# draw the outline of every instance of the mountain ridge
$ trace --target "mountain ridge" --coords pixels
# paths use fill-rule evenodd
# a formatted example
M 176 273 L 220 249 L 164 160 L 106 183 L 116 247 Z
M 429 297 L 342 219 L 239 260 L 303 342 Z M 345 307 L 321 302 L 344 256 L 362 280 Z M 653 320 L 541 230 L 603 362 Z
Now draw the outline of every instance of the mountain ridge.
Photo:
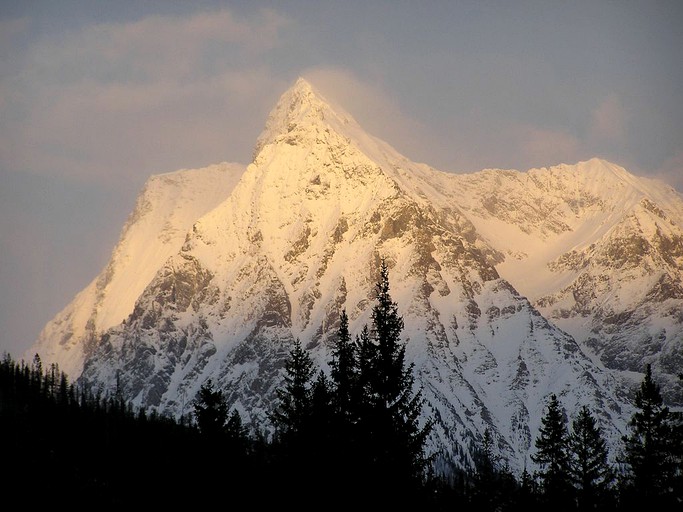
M 186 233 L 197 216 L 209 209 L 233 188 L 236 175 L 241 174 L 241 165 L 223 163 L 192 170 L 185 169 L 151 176 L 138 196 L 133 210 L 127 218 L 109 262 L 96 278 L 44 327 L 35 343 L 23 356 L 29 361 L 37 352 L 47 361 L 58 364 L 62 370 L 73 376 L 80 373 L 87 349 L 99 333 L 118 324 L 132 312 L 135 300 L 164 260 L 180 248 Z M 150 239 L 159 243 L 149 243 Z
M 571 166 L 564 165 L 521 173 L 517 171 L 459 176 L 463 193 L 455 199 L 483 237 L 504 258 L 497 266 L 499 272 L 536 305 L 544 315 L 576 338 L 585 350 L 599 358 L 608 367 L 624 371 L 622 376 L 633 387 L 642 376 L 642 370 L 649 362 L 662 384 L 667 401 L 673 405 L 683 405 L 683 394 L 676 368 L 682 365 L 683 335 L 679 311 L 683 310 L 681 287 L 683 280 L 683 199 L 674 189 L 658 181 L 634 176 L 621 167 L 598 158 Z M 474 189 L 485 192 L 478 198 L 466 195 Z M 506 222 L 504 231 L 497 223 Z
M 126 395 L 134 404 L 182 415 L 200 384 L 210 377 L 224 389 L 231 405 L 253 426 L 264 427 L 292 340 L 299 338 L 323 368 L 334 339 L 340 308 L 346 308 L 353 333 L 367 324 L 380 257 L 388 260 L 394 297 L 405 320 L 406 355 L 416 364 L 417 381 L 425 390 L 431 412 L 440 418 L 431 447 L 444 468 L 472 465 L 474 449 L 487 427 L 493 432 L 497 454 L 519 473 L 526 465 L 546 395 L 556 392 L 570 412 L 590 402 L 612 443 L 619 441 L 630 407 L 626 391 L 600 358 L 583 352 L 591 346 L 566 332 L 541 298 L 519 293 L 509 263 L 524 261 L 526 250 L 577 231 L 579 213 L 608 218 L 598 194 L 574 188 L 574 200 L 562 191 L 548 195 L 554 174 L 573 167 L 561 165 L 549 172 L 485 171 L 471 175 L 451 175 L 408 160 L 384 142 L 365 133 L 349 115 L 332 107 L 306 81 L 298 80 L 275 106 L 255 147 L 253 162 L 241 170 L 234 166 L 233 181 L 187 227 L 182 243 L 163 261 L 155 260 L 155 270 L 125 321 L 97 332 L 93 328 L 79 380 L 109 390 L 120 377 Z M 596 167 L 606 180 L 622 173 L 616 165 L 596 159 L 575 167 Z M 47 360 L 64 345 L 57 336 L 37 344 Z M 536 182 L 533 193 L 515 203 L 523 178 L 526 183 Z M 661 211 L 676 218 L 678 205 L 674 197 Z M 683 344 L 674 335 L 673 348 Z

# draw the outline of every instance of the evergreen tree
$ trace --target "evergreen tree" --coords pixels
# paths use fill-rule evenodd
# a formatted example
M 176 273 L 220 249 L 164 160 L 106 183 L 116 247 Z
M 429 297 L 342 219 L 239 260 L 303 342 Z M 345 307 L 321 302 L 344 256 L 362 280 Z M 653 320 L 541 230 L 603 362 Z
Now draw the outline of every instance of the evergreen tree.
M 384 485 L 392 489 L 413 490 L 422 484 L 429 463 L 424 453 L 424 447 L 431 428 L 431 423 L 420 426 L 420 419 L 423 403 L 421 393 L 414 390 L 413 364 L 407 365 L 405 361 L 405 345 L 401 340 L 401 333 L 404 326 L 402 317 L 398 313 L 398 305 L 391 299 L 387 263 L 382 259 L 380 270 L 380 279 L 376 286 L 377 302 L 372 311 L 372 333 L 364 329 L 358 342 L 359 366 L 363 405 L 361 421 L 361 435 L 365 436 L 364 445 L 379 486 Z
M 247 431 L 243 424 L 241 416 L 237 410 L 233 410 L 228 419 L 226 425 L 225 430 L 228 438 L 236 442 L 239 442 L 247 436 Z
M 360 337 L 354 343 L 351 338 L 346 311 L 342 309 L 336 341 L 331 352 L 330 369 L 330 408 L 329 443 L 330 471 L 329 475 L 332 483 L 338 488 L 353 489 L 354 493 L 346 492 L 343 499 L 345 505 L 352 506 L 366 484 L 372 477 L 369 465 L 364 462 L 369 459 L 367 448 L 364 444 L 364 439 L 369 439 L 369 435 L 363 435 L 363 424 L 359 421 L 365 410 L 363 406 L 360 361 Z M 365 325 L 363 339 L 369 340 L 369 331 Z M 343 504 L 338 502 L 339 507 Z
M 372 338 L 368 326 L 364 325 L 360 332 L 355 339 L 355 351 L 357 355 L 357 390 L 359 401 L 356 406 L 359 410 L 359 416 L 365 416 L 369 413 L 367 411 L 373 403 L 370 394 L 372 392 L 374 367 L 377 356 L 377 347 Z
M 358 366 L 357 345 L 353 343 L 349 332 L 348 317 L 345 310 L 342 310 L 336 343 L 331 353 L 330 374 L 332 382 L 333 394 L 332 398 L 333 402 L 334 413 L 337 417 L 337 423 L 343 431 L 340 435 L 349 438 L 351 434 L 350 430 L 357 421 L 359 392 L 358 391 L 358 376 L 359 370 Z
M 380 279 L 376 286 L 376 299 L 377 303 L 373 308 L 372 313 L 373 329 L 372 333 L 376 349 L 375 357 L 371 361 L 374 367 L 371 382 L 373 394 L 376 400 L 383 409 L 389 410 L 409 385 L 412 392 L 412 367 L 406 368 L 405 361 L 405 346 L 401 340 L 401 334 L 404 327 L 403 319 L 398 313 L 398 306 L 392 299 L 389 292 L 388 267 L 383 259 L 380 269 Z
M 670 507 L 683 497 L 676 495 L 676 477 L 681 473 L 680 458 L 680 446 L 676 441 L 675 429 L 668 407 L 664 406 L 659 387 L 652 378 L 651 366 L 647 365 L 644 379 L 635 395 L 636 411 L 629 422 L 630 434 L 623 437 L 623 461 L 626 465 L 627 471 L 622 485 L 623 501 L 631 506 L 635 504 L 653 506 Z
M 306 429 L 306 450 L 309 454 L 307 464 L 310 468 L 325 468 L 325 471 L 314 471 L 309 478 L 309 482 L 321 492 L 332 492 L 338 483 L 336 477 L 340 471 L 348 470 L 348 466 L 344 466 L 344 461 L 340 459 L 339 447 L 335 435 L 336 430 L 335 426 L 336 418 L 333 411 L 332 400 L 332 385 L 324 372 L 320 369 L 315 380 L 312 385 L 311 394 L 311 404 L 310 423 Z
M 612 484 L 615 478 L 614 472 L 608 462 L 608 449 L 601 430 L 597 425 L 587 406 L 583 406 L 572 424 L 572 431 L 569 437 L 570 466 L 570 474 L 577 493 L 578 506 L 579 510 L 593 510 L 597 508 L 603 508 L 608 503 Z
M 482 442 L 482 447 L 478 454 L 476 461 L 476 472 L 473 478 L 472 499 L 472 505 L 475 510 L 492 511 L 498 508 L 497 484 L 496 471 L 493 455 L 493 441 L 489 428 L 485 430 Z
M 573 510 L 573 496 L 570 475 L 570 458 L 567 450 L 569 435 L 566 423 L 566 418 L 556 395 L 551 394 L 546 413 L 542 419 L 542 425 L 539 431 L 539 435 L 535 442 L 536 452 L 531 457 L 541 468 L 538 475 L 540 479 L 542 496 L 544 503 L 557 510 Z
M 282 501 L 280 505 L 294 505 L 294 495 L 289 495 L 291 488 L 297 485 L 304 474 L 315 471 L 315 478 L 319 477 L 321 468 L 313 463 L 316 456 L 317 444 L 313 439 L 314 432 L 313 425 L 315 417 L 313 410 L 314 377 L 315 373 L 314 364 L 308 352 L 302 348 L 300 340 L 296 339 L 285 363 L 284 385 L 276 390 L 277 402 L 275 409 L 271 412 L 270 418 L 275 428 L 275 436 L 271 446 L 275 477 L 273 495 L 283 495 L 282 499 L 292 498 L 292 502 Z
M 525 466 L 522 474 L 520 483 L 515 496 L 510 505 L 510 510 L 522 510 L 528 512 L 532 512 L 538 510 L 538 499 L 535 481 Z
M 58 395 L 58 403 L 62 406 L 66 407 L 69 403 L 74 401 L 73 395 L 74 387 L 69 385 L 67 375 L 63 372 L 61 372 L 60 375 Z
M 296 339 L 285 366 L 284 386 L 276 391 L 278 401 L 278 405 L 272 414 L 271 418 L 282 441 L 293 442 L 298 438 L 303 438 L 310 421 L 312 406 L 311 400 L 312 394 L 312 380 L 315 373 L 314 364 L 309 354 L 302 347 L 299 339 Z
M 332 385 L 324 372 L 320 369 L 316 379 L 313 383 L 311 390 L 311 428 L 315 433 L 315 438 L 320 442 L 327 441 L 329 436 L 331 427 L 333 420 L 333 408 Z
M 474 474 L 470 476 L 471 484 L 469 491 L 469 501 L 471 509 L 477 511 L 494 511 L 517 510 L 523 509 L 531 512 L 530 507 L 517 507 L 521 505 L 520 494 L 520 486 L 507 464 L 499 467 L 494 452 L 494 440 L 489 427 L 484 432 L 481 448 L 475 452 L 475 469 Z
M 225 433 L 225 427 L 228 420 L 228 406 L 221 390 L 214 390 L 211 378 L 206 383 L 201 386 L 197 397 L 193 402 L 194 415 L 200 432 L 207 437 L 214 439 Z
M 251 462 L 249 458 L 251 455 L 251 444 L 247 430 L 238 411 L 235 408 L 229 416 L 225 426 L 225 447 L 226 459 L 229 459 L 228 466 L 229 470 L 228 473 L 235 482 L 240 481 L 244 483 L 248 474 L 247 468 Z
M 40 356 L 36 353 L 33 359 L 30 372 L 31 376 L 31 384 L 34 390 L 38 393 L 40 392 L 42 383 L 42 362 Z

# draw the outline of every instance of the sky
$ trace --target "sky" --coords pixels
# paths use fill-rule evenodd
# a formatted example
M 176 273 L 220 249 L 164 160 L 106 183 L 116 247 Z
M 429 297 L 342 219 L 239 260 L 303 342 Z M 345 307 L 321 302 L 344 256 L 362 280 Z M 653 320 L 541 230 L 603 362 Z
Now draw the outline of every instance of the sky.
M 279 96 L 302 75 L 326 97 L 343 106 L 370 133 L 382 139 L 410 159 L 449 172 L 473 172 L 486 168 L 525 170 L 600 157 L 621 165 L 635 175 L 657 177 L 683 193 L 683 3 L 678 1 L 399 1 L 204 1 L 156 0 L 107 2 L 96 0 L 0 1 L 0 350 L 20 359 L 44 326 L 105 267 L 138 193 L 150 175 L 224 162 L 250 163 L 255 142 Z

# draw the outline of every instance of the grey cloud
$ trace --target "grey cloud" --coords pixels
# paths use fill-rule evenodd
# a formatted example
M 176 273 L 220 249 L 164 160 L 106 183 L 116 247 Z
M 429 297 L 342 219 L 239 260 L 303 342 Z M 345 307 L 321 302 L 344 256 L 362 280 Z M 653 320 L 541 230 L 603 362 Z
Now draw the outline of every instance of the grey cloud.
M 279 35 L 288 20 L 272 11 L 260 11 L 249 18 L 237 18 L 228 10 L 199 13 L 187 18 L 155 16 L 128 23 L 102 23 L 66 34 L 61 39 L 38 42 L 27 51 L 21 71 L 1 81 L 0 90 L 13 100 L 0 103 L 0 111 L 6 122 L 0 126 L 2 163 L 5 168 L 97 179 L 103 179 L 143 172 L 148 174 L 183 167 L 198 166 L 228 159 L 248 160 L 253 142 L 263 121 L 256 114 L 264 115 L 262 101 L 273 101 L 273 88 L 286 86 L 253 56 L 277 47 Z

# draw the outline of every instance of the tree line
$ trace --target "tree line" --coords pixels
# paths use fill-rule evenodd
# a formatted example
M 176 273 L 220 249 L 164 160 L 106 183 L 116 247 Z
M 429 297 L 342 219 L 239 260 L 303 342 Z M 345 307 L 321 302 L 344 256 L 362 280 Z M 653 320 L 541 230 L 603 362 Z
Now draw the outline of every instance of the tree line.
M 506 510 L 624 510 L 652 504 L 659 510 L 673 510 L 683 504 L 683 428 L 681 418 L 666 407 L 648 366 L 634 401 L 636 407 L 614 465 L 610 461 L 606 440 L 590 410 L 584 406 L 570 423 L 556 395 L 549 396 L 532 457 L 539 470 L 516 477 L 495 458 L 490 430 L 485 432 L 472 470 L 449 475 L 435 474 L 426 449 L 433 422 L 423 417 L 424 398 L 415 386 L 412 364 L 407 364 L 401 336 L 404 326 L 396 303 L 391 299 L 387 265 L 382 261 L 370 325 L 352 338 L 346 314 L 343 310 L 327 373 L 316 367 L 309 354 L 296 339 L 285 365 L 284 379 L 270 415 L 274 434 L 269 436 L 246 429 L 237 410 L 230 410 L 222 390 L 209 380 L 200 387 L 190 416 L 174 419 L 128 405 L 117 388 L 110 396 L 73 385 L 55 364 L 44 369 L 38 355 L 30 364 L 14 362 L 7 354 L 0 365 L 0 424 L 7 494 L 25 498 L 27 504 L 52 503 L 67 496 L 76 503 L 112 505 L 192 506 L 247 501 L 255 506 L 293 505 L 305 510 L 331 504 L 338 508 L 372 506 L 453 510 L 501 511 Z

